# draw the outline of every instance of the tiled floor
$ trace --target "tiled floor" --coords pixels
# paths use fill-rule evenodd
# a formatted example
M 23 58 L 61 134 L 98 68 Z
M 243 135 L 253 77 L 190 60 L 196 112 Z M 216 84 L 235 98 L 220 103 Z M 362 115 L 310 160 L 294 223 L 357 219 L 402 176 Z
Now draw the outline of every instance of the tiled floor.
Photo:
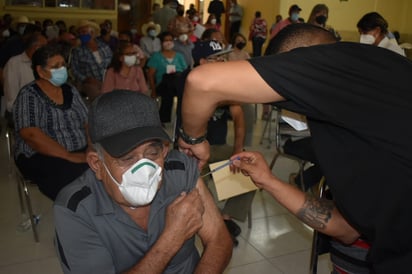
M 261 191 L 256 194 L 253 204 L 252 215 L 252 229 L 247 228 L 247 222 L 238 224 L 242 227 L 242 234 L 238 237 L 239 245 L 234 250 L 232 259 L 224 274 L 275 273 L 289 273 L 293 274 L 308 273 L 312 233 L 265 192 Z M 35 244 L 31 230 L 22 233 L 16 230 L 17 224 L 21 221 L 21 216 L 16 184 L 14 176 L 10 176 L 5 135 L 4 136 L 4 125 L 0 140 L 0 274 L 57 274 L 62 273 L 53 246 L 53 229 L 52 203 L 40 193 L 34 185 L 30 187 L 34 207 L 36 212 L 41 213 L 41 219 L 38 228 L 41 242 Z M 273 155 L 274 148 L 265 140 L 263 145 L 258 144 L 264 123 L 259 119 L 255 124 L 254 144 L 250 150 L 259 150 L 270 160 Z M 273 170 L 281 179 L 288 180 L 289 173 L 296 171 L 297 165 L 288 159 L 280 158 Z M 320 257 L 318 273 L 330 273 L 330 265 L 327 254 Z

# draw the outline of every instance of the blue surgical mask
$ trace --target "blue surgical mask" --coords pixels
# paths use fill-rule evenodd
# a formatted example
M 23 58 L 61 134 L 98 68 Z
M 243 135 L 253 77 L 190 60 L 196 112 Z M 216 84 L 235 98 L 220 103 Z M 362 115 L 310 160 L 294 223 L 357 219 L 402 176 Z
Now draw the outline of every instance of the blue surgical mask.
M 50 69 L 50 71 L 52 75 L 51 79 L 48 80 L 55 86 L 60 86 L 64 84 L 67 80 L 68 76 L 67 69 L 65 66 L 63 66 L 57 69 Z
M 295 22 L 297 22 L 299 19 L 299 13 L 292 13 L 291 16 L 291 20 Z
M 89 34 L 82 34 L 78 36 L 80 37 L 79 38 L 80 40 L 82 45 L 84 45 L 88 43 L 91 39 L 91 35 Z

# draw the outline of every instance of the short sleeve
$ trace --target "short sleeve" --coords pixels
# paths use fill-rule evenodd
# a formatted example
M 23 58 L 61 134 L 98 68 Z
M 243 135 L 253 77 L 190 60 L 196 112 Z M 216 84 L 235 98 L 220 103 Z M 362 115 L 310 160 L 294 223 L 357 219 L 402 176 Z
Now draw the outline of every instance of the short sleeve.
M 41 107 L 42 104 L 39 102 L 39 98 L 36 93 L 37 92 L 32 85 L 27 85 L 22 88 L 18 96 L 15 101 L 13 108 L 13 116 L 15 127 L 17 131 L 23 128 L 36 127 L 40 127 L 40 120 L 42 116 L 43 109 Z

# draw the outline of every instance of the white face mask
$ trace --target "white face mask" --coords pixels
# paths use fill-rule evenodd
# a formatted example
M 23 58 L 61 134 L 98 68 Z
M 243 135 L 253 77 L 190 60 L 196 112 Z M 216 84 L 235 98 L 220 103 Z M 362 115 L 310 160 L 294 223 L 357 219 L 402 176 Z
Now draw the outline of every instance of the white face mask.
M 373 35 L 369 34 L 361 34 L 360 37 L 360 43 L 364 44 L 368 44 L 370 45 L 374 44 L 376 39 L 375 38 Z
M 102 161 L 105 168 L 113 182 L 117 185 L 120 191 L 127 202 L 133 207 L 145 206 L 152 202 L 157 192 L 159 184 L 162 178 L 162 169 L 159 165 L 152 161 L 146 158 L 142 158 L 128 169 L 122 176 L 122 182 L 120 183 L 116 181 L 106 166 L 103 161 Z
M 211 19 L 210 21 L 212 25 L 213 23 L 213 25 L 217 23 L 217 20 L 216 19 Z
M 199 17 L 195 16 L 194 15 L 193 20 L 194 22 L 198 22 L 199 21 Z
M 186 34 L 183 34 L 179 35 L 179 40 L 182 42 L 186 42 L 188 39 L 188 35 Z
M 10 36 L 10 32 L 9 29 L 7 29 L 3 31 L 2 34 L 3 37 L 9 37 Z
M 136 64 L 137 58 L 137 56 L 135 55 L 124 55 L 124 62 L 126 66 L 130 67 Z

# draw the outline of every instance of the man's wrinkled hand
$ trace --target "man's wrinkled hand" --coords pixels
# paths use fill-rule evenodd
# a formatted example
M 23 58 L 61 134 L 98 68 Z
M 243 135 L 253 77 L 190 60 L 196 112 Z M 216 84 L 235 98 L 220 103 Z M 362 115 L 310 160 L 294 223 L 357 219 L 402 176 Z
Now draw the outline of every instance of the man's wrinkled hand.
M 183 242 L 191 238 L 194 234 L 198 232 L 203 225 L 202 215 L 203 215 L 205 209 L 204 208 L 202 200 L 199 193 L 197 189 L 193 189 L 190 193 L 183 193 L 175 199 L 175 201 L 168 206 L 167 210 L 165 232 L 169 232 L 169 235 L 172 239 L 173 243 L 183 244 Z
M 233 161 L 233 165 L 241 170 L 242 173 L 246 176 L 250 176 L 252 180 L 256 185 L 257 187 L 261 188 L 265 188 L 265 184 L 269 182 L 275 177 L 272 173 L 266 161 L 261 153 L 257 152 L 242 152 L 232 156 L 231 158 Z

